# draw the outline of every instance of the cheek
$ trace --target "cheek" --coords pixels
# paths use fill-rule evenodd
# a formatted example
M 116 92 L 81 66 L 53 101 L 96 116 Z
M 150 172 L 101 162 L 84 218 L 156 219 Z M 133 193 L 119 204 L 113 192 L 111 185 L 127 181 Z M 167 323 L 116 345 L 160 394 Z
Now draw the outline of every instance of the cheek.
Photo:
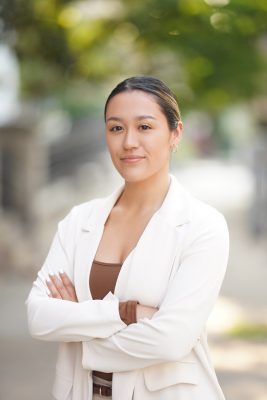
M 169 134 L 162 134 L 162 132 L 158 135 L 150 139 L 148 145 L 151 152 L 156 153 L 162 156 L 162 157 L 166 157 L 164 156 L 169 153 L 170 147 L 170 139 Z
M 106 137 L 106 144 L 112 161 L 115 166 L 117 165 L 119 161 L 118 160 L 119 153 L 121 152 L 121 147 L 120 149 L 119 141 L 113 140 L 115 139 L 107 136 Z
M 115 151 L 115 150 L 117 146 L 116 145 L 116 141 L 108 134 L 106 134 L 106 143 L 108 148 L 111 154 L 112 153 Z

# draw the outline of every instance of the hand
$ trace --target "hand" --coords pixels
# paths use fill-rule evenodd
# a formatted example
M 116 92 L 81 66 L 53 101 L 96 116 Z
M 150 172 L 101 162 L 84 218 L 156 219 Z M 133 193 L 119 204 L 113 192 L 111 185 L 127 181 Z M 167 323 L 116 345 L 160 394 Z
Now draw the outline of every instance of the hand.
M 153 307 L 147 306 L 141 304 L 137 304 L 136 311 L 136 317 L 137 321 L 140 319 L 147 317 L 147 318 L 151 319 L 154 314 L 154 313 L 158 311 L 158 309 L 157 307 Z
M 53 273 L 49 273 L 49 277 L 46 281 L 49 292 L 50 292 L 49 297 L 65 300 L 76 302 L 78 302 L 78 300 L 76 294 L 75 288 L 68 276 L 65 272 L 61 271 L 60 270 L 59 275 L 57 275 Z

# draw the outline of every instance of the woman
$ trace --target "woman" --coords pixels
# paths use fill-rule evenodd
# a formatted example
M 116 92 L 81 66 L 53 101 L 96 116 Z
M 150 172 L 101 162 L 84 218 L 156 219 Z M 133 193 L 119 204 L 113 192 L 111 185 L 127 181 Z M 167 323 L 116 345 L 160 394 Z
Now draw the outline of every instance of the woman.
M 215 400 L 224 398 L 209 358 L 205 330 L 205 324 L 220 290 L 228 259 L 228 231 L 224 217 L 216 210 L 191 196 L 168 171 L 171 151 L 176 148 L 182 136 L 182 125 L 178 106 L 174 96 L 165 84 L 153 77 L 133 77 L 121 82 L 111 93 L 105 105 L 106 141 L 113 164 L 124 180 L 124 184 L 107 197 L 95 199 L 75 207 L 60 223 L 45 263 L 40 271 L 27 300 L 29 327 L 32 337 L 60 343 L 53 394 L 56 400 L 86 400 L 104 398 L 119 400 L 177 400 Z

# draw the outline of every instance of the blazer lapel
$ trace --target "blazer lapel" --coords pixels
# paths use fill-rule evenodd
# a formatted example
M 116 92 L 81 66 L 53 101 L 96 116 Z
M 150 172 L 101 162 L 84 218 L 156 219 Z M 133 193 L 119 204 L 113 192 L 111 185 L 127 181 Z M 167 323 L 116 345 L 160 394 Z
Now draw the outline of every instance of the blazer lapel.
M 169 189 L 161 206 L 153 215 L 140 238 L 134 251 L 132 256 L 127 264 L 123 266 L 118 277 L 114 293 L 122 300 L 136 299 L 141 303 L 152 306 L 158 306 L 164 297 L 165 291 L 172 274 L 175 261 L 181 247 L 184 232 L 179 228 L 190 220 L 190 197 L 184 189 L 179 184 L 175 177 L 170 174 L 171 181 Z
M 121 300 L 136 299 L 144 304 L 153 306 L 157 306 L 163 297 L 166 284 L 170 278 L 178 247 L 180 246 L 181 235 L 178 228 L 189 221 L 190 217 L 189 212 L 187 192 L 183 190 L 174 176 L 170 174 L 170 184 L 169 189 L 161 206 L 153 215 L 147 225 L 131 255 L 126 259 L 120 271 L 115 288 L 114 294 L 118 296 Z M 91 213 L 84 222 L 80 238 L 77 245 L 75 259 L 74 278 L 77 295 L 79 301 L 84 301 L 92 298 L 89 288 L 89 278 L 91 266 L 103 233 L 105 222 L 108 216 L 124 188 L 124 183 L 109 196 L 98 200 L 92 207 Z
M 78 301 L 85 301 L 92 298 L 89 287 L 89 279 L 92 263 L 102 236 L 105 222 L 111 210 L 122 192 L 124 185 L 119 186 L 112 194 L 107 197 L 103 198 L 97 200 L 96 204 L 92 206 L 91 212 L 82 225 L 82 230 L 77 244 L 75 257 L 74 274 L 74 279 Z
M 177 243 L 177 232 L 175 228 L 167 224 L 157 211 L 152 217 L 148 224 L 139 241 L 128 264 L 124 265 L 119 274 L 114 293 L 122 300 L 138 300 L 140 303 L 152 306 L 158 306 L 161 299 L 164 294 L 164 289 L 171 273 L 171 269 L 175 255 L 175 243 Z

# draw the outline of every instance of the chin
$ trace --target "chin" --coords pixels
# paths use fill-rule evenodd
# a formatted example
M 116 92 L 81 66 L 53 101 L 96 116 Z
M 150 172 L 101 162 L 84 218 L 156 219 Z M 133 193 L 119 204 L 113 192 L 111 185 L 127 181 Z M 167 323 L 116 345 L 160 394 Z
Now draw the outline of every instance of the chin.
M 125 181 L 131 183 L 136 183 L 141 182 L 151 177 L 154 173 L 152 172 L 136 171 L 131 171 L 119 170 L 117 169 L 118 172 Z
M 127 182 L 135 183 L 140 182 L 146 179 L 146 177 L 142 175 L 138 174 L 132 174 L 124 173 L 120 173 L 121 177 Z

